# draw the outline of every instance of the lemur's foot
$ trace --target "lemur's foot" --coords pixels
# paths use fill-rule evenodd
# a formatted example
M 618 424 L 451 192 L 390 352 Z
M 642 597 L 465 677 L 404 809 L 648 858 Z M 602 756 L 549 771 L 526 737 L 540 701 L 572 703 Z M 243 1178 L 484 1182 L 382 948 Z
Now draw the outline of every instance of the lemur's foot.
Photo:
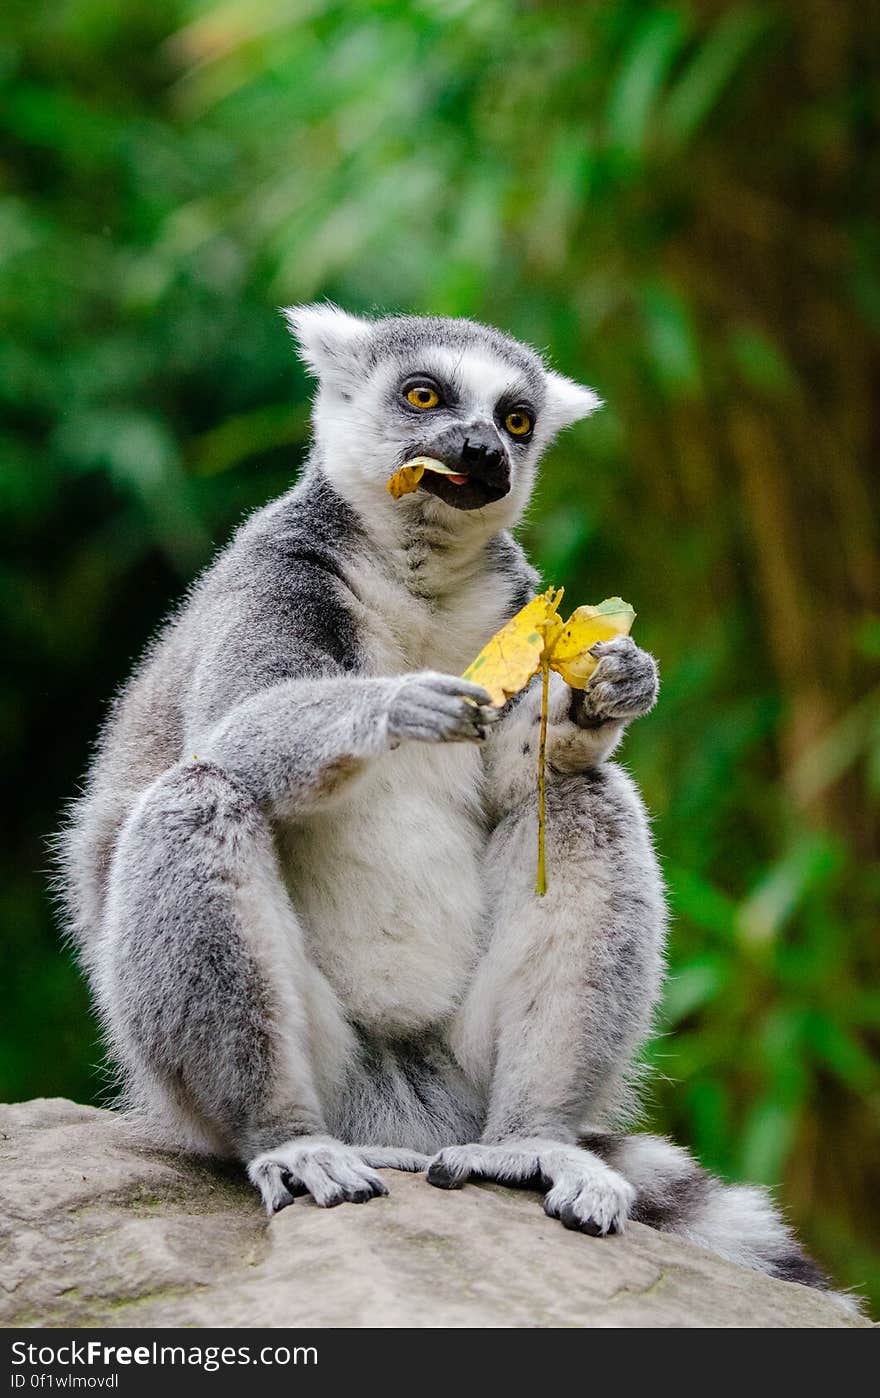
M 409 1150 L 388 1147 L 350 1146 L 329 1137 L 313 1136 L 294 1139 L 256 1157 L 248 1166 L 248 1176 L 259 1190 L 270 1216 L 292 1203 L 295 1197 L 308 1193 L 320 1207 L 333 1207 L 343 1202 L 361 1203 L 388 1193 L 388 1188 L 375 1169 L 388 1168 L 415 1172 L 426 1168 L 428 1157 Z
M 597 1236 L 622 1232 L 635 1196 L 634 1188 L 619 1174 L 590 1152 L 581 1148 L 539 1138 L 531 1138 L 496 1144 L 475 1144 L 447 1147 L 434 1157 L 428 1169 L 428 1182 L 438 1187 L 451 1189 L 460 1187 L 470 1179 L 492 1180 L 499 1183 L 526 1185 L 545 1192 L 544 1208 L 547 1214 L 560 1220 L 566 1228 Z
M 630 720 L 648 712 L 656 703 L 659 687 L 658 667 L 653 657 L 639 648 L 629 636 L 620 636 L 610 640 L 596 643 L 590 653 L 600 661 L 581 695 L 577 696 L 582 705 L 584 717 L 593 721 Z

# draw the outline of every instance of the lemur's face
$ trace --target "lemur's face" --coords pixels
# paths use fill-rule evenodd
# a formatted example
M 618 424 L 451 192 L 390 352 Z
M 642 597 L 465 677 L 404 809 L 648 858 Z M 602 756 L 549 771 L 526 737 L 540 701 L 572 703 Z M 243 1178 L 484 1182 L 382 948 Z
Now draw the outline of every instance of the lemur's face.
M 416 498 L 434 497 L 432 513 L 481 511 L 495 529 L 507 526 L 521 514 L 531 492 L 538 460 L 550 440 L 563 427 L 593 411 L 600 404 L 596 394 L 547 369 L 534 350 L 492 329 L 464 320 L 428 317 L 391 317 L 372 322 L 354 318 L 330 306 L 306 306 L 285 312 L 306 362 L 319 379 L 314 418 L 324 469 L 343 494 L 363 508 L 371 498 L 385 496 L 388 477 L 413 456 L 431 456 L 452 469 L 452 476 L 425 472 Z
M 523 464 L 534 436 L 539 406 L 543 404 L 542 385 L 499 357 L 470 346 L 457 350 L 449 346 L 427 347 L 393 364 L 392 373 L 384 375 L 387 417 L 386 440 L 394 439 L 398 465 L 415 456 L 434 457 L 453 470 L 451 477 L 426 471 L 419 488 L 458 510 L 480 509 L 509 495 L 517 468 Z

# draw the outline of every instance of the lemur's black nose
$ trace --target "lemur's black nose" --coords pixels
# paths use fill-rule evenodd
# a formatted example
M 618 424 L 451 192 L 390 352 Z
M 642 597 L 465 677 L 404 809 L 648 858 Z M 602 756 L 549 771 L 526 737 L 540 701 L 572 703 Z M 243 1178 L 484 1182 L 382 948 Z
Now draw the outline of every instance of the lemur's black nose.
M 500 445 L 494 442 L 481 432 L 472 432 L 465 439 L 461 449 L 461 459 L 462 465 L 470 467 L 477 466 L 492 469 L 501 465 L 503 457 Z

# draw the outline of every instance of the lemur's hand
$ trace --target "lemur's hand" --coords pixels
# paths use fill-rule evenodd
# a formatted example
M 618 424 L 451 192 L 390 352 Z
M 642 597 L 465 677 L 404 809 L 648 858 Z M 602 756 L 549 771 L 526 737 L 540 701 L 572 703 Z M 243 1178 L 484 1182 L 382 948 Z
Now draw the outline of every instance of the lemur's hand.
M 648 712 L 656 704 L 659 688 L 658 668 L 653 656 L 638 648 L 630 636 L 620 636 L 608 641 L 597 642 L 591 649 L 591 654 L 599 659 L 599 664 L 582 692 L 575 694 L 572 710 L 574 720 L 585 727 L 596 726 L 609 721 L 627 721 Z
M 388 712 L 388 734 L 394 740 L 409 739 L 431 742 L 466 741 L 479 742 L 485 737 L 487 726 L 497 718 L 499 712 L 492 707 L 489 694 L 479 686 L 460 678 L 431 671 L 424 671 L 403 676 L 393 691 Z

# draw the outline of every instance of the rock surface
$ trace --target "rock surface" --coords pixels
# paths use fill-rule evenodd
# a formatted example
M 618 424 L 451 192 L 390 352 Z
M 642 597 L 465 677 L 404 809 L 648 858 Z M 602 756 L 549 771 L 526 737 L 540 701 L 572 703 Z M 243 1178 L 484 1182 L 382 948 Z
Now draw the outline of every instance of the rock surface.
M 763 1278 L 672 1238 L 632 1224 L 623 1238 L 595 1239 L 567 1231 L 544 1215 L 535 1194 L 487 1185 L 447 1193 L 427 1186 L 423 1177 L 387 1172 L 391 1195 L 362 1206 L 322 1210 L 301 1199 L 267 1223 L 256 1195 L 235 1170 L 144 1149 L 115 1114 L 57 1099 L 0 1107 L 0 1240 L 0 1323 L 5 1326 L 454 1327 L 848 1327 L 868 1325 L 807 1288 Z

